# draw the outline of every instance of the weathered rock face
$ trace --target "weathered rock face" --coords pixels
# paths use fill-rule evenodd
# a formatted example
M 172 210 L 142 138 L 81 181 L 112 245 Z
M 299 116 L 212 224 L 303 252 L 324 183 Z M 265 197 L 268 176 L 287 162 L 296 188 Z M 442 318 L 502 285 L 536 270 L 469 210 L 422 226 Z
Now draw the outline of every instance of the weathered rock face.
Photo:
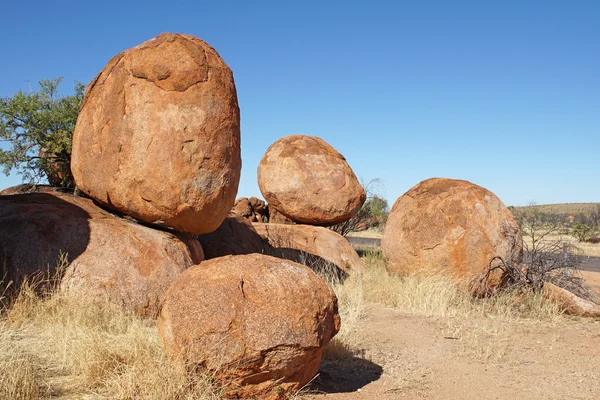
M 366 199 L 366 194 L 344 157 L 326 142 L 317 137 L 298 135 L 291 135 L 278 140 L 268 148 L 258 167 L 258 181 L 260 189 L 271 210 L 274 208 L 295 222 L 317 225 L 331 225 L 348 220 L 358 211 Z
M 499 256 L 506 261 L 520 256 L 522 250 L 520 230 L 512 214 L 494 194 L 483 188 L 466 181 L 449 179 L 433 178 L 417 184 L 395 202 L 387 221 L 382 238 L 382 251 L 388 259 L 388 268 L 394 273 L 427 272 L 446 272 L 468 283 L 487 267 L 492 257 Z M 499 277 L 492 277 L 490 281 L 492 285 L 498 282 Z
M 269 223 L 282 224 L 293 224 L 293 221 L 292 221 L 274 208 L 270 208 L 269 213 Z
M 164 34 L 115 56 L 87 88 L 83 104 L 74 134 L 71 166 L 74 178 L 80 190 L 104 205 L 144 221 L 170 227 L 182 232 L 201 234 L 215 231 L 228 214 L 234 202 L 241 171 L 239 110 L 232 72 L 212 47 L 195 37 L 177 34 Z
M 25 277 L 41 273 L 55 274 L 61 252 L 66 254 L 70 264 L 64 273 L 61 287 L 66 290 L 78 290 L 89 296 L 105 296 L 144 317 L 156 317 L 160 299 L 170 285 L 184 269 L 203 260 L 202 249 L 196 240 L 184 237 L 179 238 L 171 234 L 149 228 L 117 217 L 97 207 L 90 200 L 62 193 L 47 190 L 43 193 L 18 194 L 0 197 L 0 265 L 5 265 L 8 280 L 13 280 L 18 284 Z
M 250 222 L 267 222 L 269 218 L 269 212 L 267 204 L 262 200 L 255 197 L 247 198 L 243 197 L 236 199 L 236 200 L 232 209 L 232 212 L 244 218 Z
M 73 190 L 62 188 L 57 188 L 47 185 L 20 184 L 15 186 L 9 187 L 0 191 L 0 195 L 12 195 L 16 194 L 39 193 L 55 193 L 60 192 L 72 194 Z
M 243 197 L 236 200 L 232 209 L 232 212 L 244 218 L 251 222 L 254 218 L 253 211 L 250 203 L 248 198 Z
M 344 237 L 326 228 L 304 225 L 278 224 L 268 224 L 254 223 L 256 231 L 270 247 L 280 251 L 274 253 L 278 257 L 289 259 L 298 262 L 307 255 L 318 257 L 315 261 L 322 259 L 334 265 L 342 271 L 347 274 L 364 268 L 364 262 Z
M 600 303 L 600 272 L 594 271 L 584 271 L 582 270 L 578 272 L 584 280 L 583 285 L 584 287 L 589 293 L 596 303 Z
M 326 283 L 309 269 L 296 263 L 258 254 L 238 256 L 229 256 L 206 261 L 185 271 L 167 291 L 158 321 L 159 333 L 166 353 L 172 357 L 208 370 L 225 386 L 228 393 L 234 393 L 240 398 L 266 399 L 283 397 L 289 391 L 302 387 L 315 375 L 321 360 L 323 348 L 339 330 L 340 322 L 335 295 Z
M 241 216 L 231 213 L 216 231 L 209 234 L 201 235 L 198 238 L 203 248 L 206 259 L 210 259 L 230 255 L 239 255 L 255 253 L 262 254 L 265 246 L 262 240 L 251 223 Z
M 542 293 L 545 298 L 558 304 L 567 314 L 585 317 L 596 317 L 600 316 L 600 305 L 588 300 L 584 299 L 565 289 L 559 287 L 549 282 L 545 282 L 544 284 Z

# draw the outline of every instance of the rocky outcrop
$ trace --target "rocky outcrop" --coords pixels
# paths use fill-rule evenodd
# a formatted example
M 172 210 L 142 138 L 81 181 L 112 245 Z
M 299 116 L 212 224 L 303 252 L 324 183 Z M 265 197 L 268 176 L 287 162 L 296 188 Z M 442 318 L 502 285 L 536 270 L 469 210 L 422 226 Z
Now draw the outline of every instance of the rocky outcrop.
M 264 201 L 254 197 L 247 198 L 244 197 L 236 199 L 236 200 L 232 209 L 232 212 L 246 219 L 250 222 L 268 222 L 269 218 L 269 210 L 267 205 Z
M 262 239 L 258 234 L 252 224 L 247 220 L 241 216 L 234 213 L 231 213 L 214 233 L 197 236 L 203 248 L 206 259 L 210 259 L 230 255 L 239 255 L 256 253 L 260 254 L 264 253 L 265 247 Z
M 469 283 L 485 270 L 493 256 L 501 256 L 505 261 L 518 259 L 522 249 L 520 229 L 509 209 L 490 191 L 466 181 L 440 178 L 433 178 L 422 182 L 413 187 L 396 201 L 390 213 L 383 233 L 382 250 L 388 261 L 388 267 L 391 272 L 402 274 L 418 271 L 435 273 L 444 272 Z M 500 276 L 494 276 L 488 281 L 492 286 L 499 282 Z
M 208 371 L 224 388 L 227 395 L 239 398 L 267 399 L 282 398 L 289 392 L 300 388 L 312 379 L 318 370 L 324 347 L 339 330 L 340 322 L 335 295 L 326 283 L 309 269 L 299 264 L 263 255 L 254 254 L 239 256 L 228 256 L 206 261 L 185 271 L 167 291 L 158 321 L 159 332 L 164 349 L 168 355 L 188 365 L 197 366 L 200 371 Z
M 600 303 L 600 272 L 594 271 L 586 271 L 582 270 L 577 272 L 579 273 L 583 279 L 582 285 L 590 294 L 594 300 L 596 302 Z
M 74 133 L 71 166 L 73 175 L 79 189 L 103 205 L 146 222 L 169 227 L 182 232 L 202 234 L 216 230 L 228 214 L 234 202 L 238 186 L 241 166 L 240 151 L 240 116 L 232 73 L 214 49 L 201 40 L 191 36 L 166 33 L 115 56 L 88 86 Z
M 106 296 L 126 309 L 144 317 L 157 316 L 159 300 L 170 285 L 186 268 L 203 260 L 202 250 L 197 240 L 152 229 L 118 217 L 95 206 L 91 200 L 48 190 L 42 193 L 18 194 L 0 197 L 0 265 L 4 266 L 7 279 L 16 283 L 15 288 L 24 278 L 39 275 L 61 279 L 62 272 L 56 269 L 64 257 L 68 265 L 62 279 L 61 289 L 78 291 L 92 297 Z
M 293 222 L 274 208 L 271 207 L 269 210 L 269 223 L 280 224 L 292 224 Z
M 584 299 L 565 289 L 559 287 L 549 282 L 544 282 L 542 294 L 545 298 L 558 304 L 558 305 L 567 314 L 585 317 L 600 317 L 600 305 L 588 300 Z
M 73 193 L 73 190 L 62 188 L 58 188 L 47 185 L 19 184 L 15 186 L 9 187 L 0 191 L 0 196 L 3 195 L 26 194 L 29 193 L 54 193 L 59 192 L 71 194 Z
M 344 237 L 326 228 L 304 225 L 276 224 L 266 224 L 254 223 L 254 227 L 258 233 L 269 247 L 276 250 L 272 255 L 305 264 L 310 263 L 316 264 L 316 268 L 320 273 L 322 269 L 328 269 L 328 262 L 342 271 L 344 275 L 364 268 L 364 262 Z
M 313 225 L 331 225 L 348 220 L 359 210 L 366 199 L 366 194 L 344 157 L 331 146 L 318 137 L 299 135 L 292 135 L 280 139 L 270 146 L 261 160 L 258 169 L 258 181 L 260 189 L 270 208 L 274 208 L 293 221 Z

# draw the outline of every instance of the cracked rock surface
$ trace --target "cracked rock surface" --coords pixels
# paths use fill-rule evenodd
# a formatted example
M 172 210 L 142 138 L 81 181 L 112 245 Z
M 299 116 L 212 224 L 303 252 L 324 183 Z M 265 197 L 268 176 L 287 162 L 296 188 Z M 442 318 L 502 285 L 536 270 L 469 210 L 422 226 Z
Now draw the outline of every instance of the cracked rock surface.
M 321 138 L 303 135 L 290 135 L 278 140 L 269 147 L 260 162 L 258 169 L 258 182 L 260 190 L 269 206 L 295 222 L 316 225 L 331 225 L 348 220 L 356 214 L 366 200 L 365 191 L 343 156 Z
M 241 168 L 240 145 L 240 115 L 232 72 L 214 49 L 200 39 L 187 35 L 166 33 L 115 56 L 87 87 L 83 104 L 74 134 L 71 167 L 78 187 L 83 192 L 105 206 L 145 221 L 193 234 L 209 233 L 217 229 L 232 207 L 237 191 Z
M 48 272 L 50 278 L 62 278 L 61 290 L 76 292 L 94 298 L 103 297 L 142 317 L 155 318 L 158 314 L 160 300 L 168 288 L 184 269 L 202 261 L 204 257 L 201 246 L 195 239 L 150 228 L 112 214 L 98 207 L 89 199 L 74 196 L 49 187 L 38 187 L 38 192 L 0 196 L 0 252 L 6 273 L 6 281 L 13 281 L 16 287 L 27 277 L 40 276 L 45 279 Z M 56 268 L 63 256 L 69 264 L 64 271 Z
M 331 288 L 309 268 L 293 262 L 259 254 L 222 257 L 207 261 L 186 270 L 167 291 L 158 321 L 159 333 L 166 353 L 172 357 L 202 370 L 209 370 L 218 381 L 224 384 L 226 393 L 241 398 L 281 398 L 290 391 L 300 388 L 316 375 L 322 356 L 323 348 L 338 331 L 340 326 L 336 297 Z
M 500 256 L 506 261 L 518 256 L 522 250 L 521 238 L 518 225 L 509 209 L 490 191 L 467 181 L 441 178 L 432 178 L 419 183 L 398 199 L 394 204 L 385 227 L 382 239 L 382 250 L 389 261 L 388 268 L 393 272 L 403 274 L 417 271 L 437 273 L 441 271 L 467 282 L 475 277 L 486 268 L 492 256 Z

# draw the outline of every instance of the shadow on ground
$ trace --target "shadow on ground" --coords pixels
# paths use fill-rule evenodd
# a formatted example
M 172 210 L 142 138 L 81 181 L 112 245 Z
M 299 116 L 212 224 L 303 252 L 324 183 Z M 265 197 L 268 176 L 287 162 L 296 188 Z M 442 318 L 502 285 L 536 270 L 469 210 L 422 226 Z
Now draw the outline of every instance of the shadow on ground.
M 345 393 L 354 392 L 370 383 L 379 379 L 384 371 L 382 367 L 366 359 L 354 356 L 350 356 L 339 360 L 322 360 L 317 377 L 313 380 L 310 386 L 311 391 L 323 393 Z

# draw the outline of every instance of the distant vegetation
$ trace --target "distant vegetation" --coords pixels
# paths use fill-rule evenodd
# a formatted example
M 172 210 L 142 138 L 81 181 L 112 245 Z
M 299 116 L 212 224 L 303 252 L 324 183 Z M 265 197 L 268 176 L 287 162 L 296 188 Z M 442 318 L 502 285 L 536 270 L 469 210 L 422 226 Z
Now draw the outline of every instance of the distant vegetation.
M 542 223 L 553 224 L 558 228 L 557 233 L 571 235 L 580 242 L 600 242 L 600 203 L 566 203 L 564 204 L 554 204 L 540 205 L 534 204 L 522 207 L 508 207 L 517 215 L 529 214 L 534 213 Z

